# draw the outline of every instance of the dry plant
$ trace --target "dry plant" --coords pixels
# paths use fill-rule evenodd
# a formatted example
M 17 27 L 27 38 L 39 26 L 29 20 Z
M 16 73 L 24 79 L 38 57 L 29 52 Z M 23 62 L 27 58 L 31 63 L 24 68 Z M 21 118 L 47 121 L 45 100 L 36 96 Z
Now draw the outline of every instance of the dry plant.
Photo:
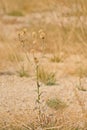
M 84 73 L 81 67 L 79 69 L 79 86 L 78 84 L 77 88 L 82 91 L 87 91 L 84 87 L 84 84 L 83 86 L 82 82 L 84 75 Z
M 80 107 L 81 107 L 82 112 L 83 116 L 82 114 L 85 125 L 84 123 L 84 130 L 87 124 L 86 119 L 87 121 L 87 114 L 84 103 L 81 99 L 79 95 L 78 89 L 76 88 L 74 88 L 74 92 L 76 99 L 77 100 Z
M 74 87 L 73 88 L 73 92 L 74 90 L 75 97 L 77 101 L 79 106 L 80 106 L 82 113 L 82 117 L 84 121 L 85 125 L 84 126 L 84 130 L 87 124 L 86 119 L 87 121 L 87 113 L 85 107 L 85 105 L 80 96 L 79 93 L 77 86 Z M 79 88 L 83 91 L 84 91 L 82 85 L 81 81 L 79 81 L 80 87 L 82 88 Z M 81 79 L 80 78 L 80 80 L 81 80 Z
M 19 36 L 19 40 L 22 46 L 23 50 L 24 54 L 25 52 L 26 57 L 29 62 L 34 68 L 33 68 L 35 72 L 36 82 L 37 89 L 36 90 L 37 95 L 36 102 L 36 109 L 35 109 L 37 113 L 37 123 L 34 123 L 37 124 L 37 128 L 40 129 L 44 128 L 42 127 L 46 127 L 46 126 L 51 124 L 52 126 L 52 122 L 53 122 L 50 117 L 50 116 L 45 113 L 44 108 L 45 110 L 45 105 L 43 105 L 43 102 L 41 98 L 42 96 L 43 91 L 42 93 L 40 89 L 41 87 L 41 83 L 40 83 L 41 81 L 45 83 L 47 85 L 54 85 L 56 81 L 55 76 L 55 74 L 53 73 L 48 73 L 43 70 L 42 71 L 40 70 L 41 62 L 45 56 L 45 37 L 46 35 L 42 29 L 40 31 L 39 29 L 39 37 L 41 41 L 40 45 L 38 46 L 41 46 L 41 55 L 38 59 L 38 57 L 35 53 L 35 48 L 33 47 L 35 43 L 36 45 L 37 41 L 37 36 L 38 34 L 35 32 L 32 33 L 33 41 L 30 52 L 31 52 L 32 56 L 32 57 L 31 59 L 30 55 L 26 55 L 25 44 L 26 42 L 25 37 L 26 33 L 25 29 L 17 36 Z M 24 68 L 24 64 L 23 62 L 22 71 L 21 70 L 20 75 L 21 77 L 26 75 Z M 35 129 L 35 126 L 33 123 L 34 127 L 33 129 L 31 125 L 30 127 L 32 130 Z M 33 62 L 32 60 L 33 57 Z
M 47 70 L 46 70 L 42 67 L 39 68 L 38 76 L 39 80 L 46 85 L 49 85 L 47 86 L 51 85 L 55 85 L 56 83 L 56 75 L 55 77 L 56 73 L 52 72 L 47 72 Z
M 20 32 L 18 33 L 18 37 L 20 42 L 20 46 L 21 46 L 23 52 L 27 59 L 29 59 L 27 55 L 25 45 L 26 45 L 26 41 L 27 29 L 25 28 Z M 29 75 L 27 71 L 25 69 L 25 61 L 23 59 L 23 62 L 19 71 L 18 72 L 19 76 L 22 77 L 28 77 Z
M 36 74 L 36 78 L 37 90 L 36 89 L 37 95 L 37 99 L 36 99 L 38 114 L 37 121 L 38 125 L 37 123 L 37 128 L 38 130 L 40 129 L 44 129 L 44 127 L 51 125 L 52 125 L 56 124 L 56 120 L 53 121 L 49 115 L 47 113 L 46 115 L 45 107 L 44 103 L 41 97 L 42 97 L 42 93 L 44 93 L 40 91 L 41 85 L 40 81 L 41 83 L 41 81 L 48 85 L 50 84 L 50 85 L 54 84 L 55 81 L 55 75 L 52 73 L 48 75 L 47 74 L 47 73 L 43 71 L 43 72 L 40 71 L 40 67 L 41 65 L 40 60 L 44 58 L 45 54 L 45 44 L 44 40 L 46 35 L 45 34 L 42 29 L 41 31 L 40 29 L 39 34 L 40 38 L 42 41 L 41 47 L 42 49 L 41 48 L 42 52 L 42 55 L 39 60 L 38 57 L 35 56 L 34 51 L 33 52 L 33 56 L 35 67 Z M 34 39 L 36 37 L 34 32 L 33 35 Z M 46 78 L 49 78 L 49 81 L 47 81 L 48 79 Z M 53 79 L 54 81 L 52 81 Z
M 9 16 L 16 16 L 17 17 L 24 16 L 24 14 L 23 14 L 21 10 L 21 12 L 19 11 L 14 10 L 14 11 L 8 13 Z
M 57 26 L 55 27 L 58 27 L 58 30 L 56 31 L 60 32 L 59 38 L 57 34 L 56 37 L 56 38 L 60 40 L 56 42 L 59 43 L 61 43 L 66 48 L 61 48 L 66 50 L 64 51 L 69 53 L 67 54 L 75 53 L 79 53 L 83 48 L 84 45 L 85 47 L 85 51 L 87 47 L 86 43 L 85 45 L 87 39 L 86 38 L 86 29 L 83 28 L 83 26 L 80 28 L 77 27 L 78 23 L 79 22 L 76 22 L 75 25 L 68 27 L 65 28 L 61 22 L 61 28 Z M 42 81 L 43 82 L 48 85 L 55 84 L 55 75 L 52 71 L 52 73 L 49 73 L 44 70 L 40 70 L 40 64 L 39 60 L 40 60 L 35 54 L 35 50 L 32 50 L 33 58 L 33 64 L 35 71 L 36 77 L 37 93 L 37 97 L 36 101 L 38 105 L 38 117 L 41 128 L 42 126 L 42 122 L 51 122 L 50 121 L 50 119 L 47 120 L 47 116 L 43 114 L 43 116 L 42 117 L 41 100 L 41 96 L 42 94 L 40 90 L 41 86 L 40 82 Z M 78 5 L 77 11 L 73 14 L 73 12 L 69 14 L 67 13 L 67 16 L 71 15 L 75 15 L 78 16 L 78 20 L 77 21 L 81 22 L 80 20 L 80 16 L 82 15 L 86 15 L 87 9 L 86 11 L 87 2 L 80 0 L 74 1 L 76 0 L 69 0 L 61 1 L 59 0 L 60 3 L 64 3 L 67 7 L 69 7 L 73 4 L 71 3 L 77 4 L 77 3 L 81 4 L 81 8 L 80 9 Z M 40 34 L 41 44 L 39 45 L 42 45 L 43 55 L 41 58 L 44 56 L 45 48 L 43 45 L 45 44 L 44 33 L 44 32 L 40 30 L 39 32 Z M 59 54 L 58 55 L 54 54 L 51 60 L 54 62 L 60 62 L 61 60 L 61 58 Z M 82 80 L 82 76 L 83 70 L 81 70 L 79 77 L 79 86 L 82 91 L 83 89 Z M 20 74 L 20 76 L 26 76 L 27 74 L 23 63 L 21 67 Z M 23 49 L 23 53 L 27 54 L 26 53 L 25 46 L 25 41 L 24 39 L 20 39 L 21 44 Z M 75 94 L 79 103 L 83 110 L 84 113 L 84 108 L 82 107 L 83 105 L 79 99 L 78 92 L 78 90 L 75 90 Z M 10 15 L 21 15 L 20 12 L 17 12 L 11 11 Z M 32 6 L 31 9 L 27 6 L 27 3 L 26 1 L 24 5 L 24 10 L 27 7 L 27 10 L 32 10 Z M 55 38 L 53 35 L 53 41 L 52 40 L 51 36 L 50 38 L 49 38 L 52 44 L 50 45 L 52 45 Z M 48 130 L 51 129 L 60 129 L 57 127 L 50 127 L 52 128 L 47 128 Z M 22 31 L 22 35 L 21 33 L 22 38 L 24 37 L 25 33 L 25 31 Z M 31 62 L 28 56 L 26 54 L 26 56 L 29 61 L 29 63 Z M 52 104 L 57 104 L 56 101 L 52 101 Z M 81 46 L 79 51 L 78 52 L 78 47 L 79 45 Z M 14 57 L 9 58 L 12 60 L 14 60 Z M 63 15 L 64 17 L 66 14 L 65 12 Z M 33 3 L 32 0 L 30 4 L 32 4 Z M 78 130 L 80 128 L 78 128 L 74 130 Z M 44 0 L 46 3 L 48 5 L 47 3 L 48 2 Z M 33 43 L 35 43 L 36 44 L 34 39 Z M 36 5 L 34 3 L 34 8 Z M 39 12 L 40 10 L 42 8 L 39 8 Z M 35 8 L 33 9 L 35 12 Z M 53 34 L 52 32 L 50 36 Z M 39 3 L 44 3 L 42 2 L 41 2 Z M 69 48 L 73 47 L 72 48 L 72 49 Z M 80 43 L 82 44 L 78 44 L 79 43 Z M 41 34 L 42 32 L 42 36 Z M 57 49 L 56 51 L 58 51 Z M 33 127 L 32 129 L 34 129 Z M 37 1 L 36 2 L 37 4 Z M 3 8 L 4 10 L 4 7 Z M 54 29 L 54 26 L 53 27 Z M 49 48 L 49 45 L 48 46 Z
M 59 99 L 55 98 L 51 99 L 48 99 L 46 103 L 48 106 L 49 107 L 55 110 L 63 109 L 67 106 L 66 103 L 65 103 Z
M 63 57 L 59 54 L 53 54 L 53 55 L 50 60 L 53 62 L 57 62 L 58 63 L 63 61 Z

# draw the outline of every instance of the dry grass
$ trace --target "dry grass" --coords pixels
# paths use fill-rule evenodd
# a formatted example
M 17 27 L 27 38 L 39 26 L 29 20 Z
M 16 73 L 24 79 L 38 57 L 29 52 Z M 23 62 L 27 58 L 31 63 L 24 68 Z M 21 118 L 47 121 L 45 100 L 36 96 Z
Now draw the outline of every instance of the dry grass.
M 74 4 L 77 4 L 77 7 L 79 6 L 78 5 L 81 5 L 81 8 L 79 8 L 78 7 L 76 11 L 79 11 L 81 15 L 81 13 L 84 13 L 86 10 L 84 9 L 86 9 L 87 5 L 87 2 L 85 0 L 81 1 L 83 0 L 76 0 L 78 1 L 72 0 L 64 0 L 60 1 L 62 0 L 56 1 L 58 0 L 51 1 L 53 0 L 39 0 L 37 4 L 37 1 L 36 0 L 32 0 L 30 3 L 28 0 L 25 0 L 25 3 L 23 0 L 19 1 L 21 0 L 15 0 L 13 1 L 9 0 L 3 4 L 4 2 L 4 0 L 0 0 L 1 2 L 1 6 L 3 10 L 7 11 L 15 9 L 17 9 L 15 10 L 19 9 L 26 12 L 36 12 L 36 9 L 38 11 L 42 11 L 51 10 L 58 6 L 58 4 L 64 4 L 66 8 L 67 7 L 70 7 L 68 8 L 73 7 Z M 82 10 L 80 9 L 83 9 L 84 11 L 84 12 L 82 12 Z M 20 9 L 19 6 L 18 5 L 20 5 Z
M 38 76 L 40 81 L 46 85 L 55 85 L 56 83 L 56 74 L 53 72 L 47 72 L 43 67 L 39 69 Z
M 53 99 L 48 99 L 46 103 L 48 107 L 49 107 L 55 110 L 63 109 L 67 106 L 66 103 L 65 103 L 59 99 L 55 98 Z
M 5 2 L 5 3 L 0 3 L 0 11 L 3 16 L 1 16 L 0 27 L 1 31 L 0 32 L 0 70 L 1 74 L 5 72 L 8 76 L 10 72 L 19 72 L 19 78 L 17 73 L 13 73 L 17 76 L 15 80 L 15 87 L 13 87 L 13 83 L 10 87 L 7 80 L 5 84 L 5 81 L 7 77 L 0 77 L 2 79 L 4 78 L 3 83 L 1 83 L 1 86 L 4 84 L 3 88 L 1 87 L 1 91 L 4 97 L 6 93 L 5 91 L 9 91 L 9 95 L 5 97 L 8 105 L 8 97 L 9 101 L 13 95 L 9 98 L 10 92 L 16 91 L 17 95 L 15 96 L 19 96 L 19 100 L 24 96 L 22 104 L 29 101 L 30 104 L 33 103 L 36 97 L 32 91 L 36 89 L 31 87 L 36 81 L 33 77 L 34 81 L 31 81 L 34 83 L 30 83 L 29 79 L 31 75 L 34 76 L 34 71 L 32 70 L 33 66 L 29 61 L 30 59 L 34 65 L 34 58 L 40 59 L 42 51 L 42 45 L 44 41 L 44 45 L 45 44 L 43 61 L 42 59 L 39 64 L 44 66 L 39 68 L 38 77 L 41 83 L 45 83 L 44 87 L 41 87 L 42 91 L 46 90 L 47 92 L 45 96 L 41 95 L 41 97 L 47 100 L 47 105 L 52 108 L 51 112 L 54 113 L 55 109 L 56 110 L 62 109 L 63 115 L 60 114 L 58 110 L 57 113 L 58 119 L 61 117 L 60 121 L 56 122 L 52 120 L 47 116 L 50 111 L 47 107 L 47 115 L 43 117 L 43 124 L 47 124 L 44 128 L 49 130 L 52 129 L 58 129 L 62 125 L 60 129 L 65 130 L 86 130 L 86 122 L 87 118 L 79 115 L 86 115 L 86 112 L 80 111 L 81 107 L 87 108 L 87 103 L 85 99 L 87 98 L 86 94 L 87 86 L 85 81 L 83 80 L 87 78 L 87 30 L 86 25 L 87 9 L 87 2 L 84 0 L 54 0 L 56 1 L 50 0 L 39 0 L 37 3 L 37 0 L 32 0 L 30 3 L 28 0 L 22 1 L 24 0 L 9 0 Z M 30 125 L 25 125 L 29 119 L 28 114 L 29 111 L 27 111 L 25 124 L 17 127 L 14 123 L 10 126 L 8 122 L 3 124 L 3 129 L 10 129 L 14 130 L 19 129 L 30 129 Z M 25 39 L 21 39 L 21 44 L 18 40 L 18 31 L 22 30 L 27 27 L 27 33 Z M 75 78 L 74 84 L 78 89 L 74 93 L 72 88 L 70 90 L 71 84 L 68 77 L 72 77 L 73 81 Z M 46 38 L 40 38 L 39 31 L 41 29 L 45 31 Z M 61 96 L 61 100 L 51 98 L 56 94 Z M 36 32 L 37 35 L 35 40 L 32 37 L 32 32 Z M 31 123 L 32 129 L 33 130 L 40 127 L 36 127 L 34 123 Z M 13 116 L 10 115 L 9 117 L 17 121 L 17 115 Z M 67 106 L 66 110 L 61 108 L 65 108 L 66 104 L 65 105 L 65 99 L 70 106 Z M 35 55 L 33 58 L 32 54 L 33 54 L 32 50 L 32 46 L 34 47 Z M 20 77 L 26 77 L 22 79 L 16 84 Z M 25 40 L 25 47 L 22 46 L 23 40 Z M 84 123 L 82 127 L 80 122 L 82 119 Z M 50 87 L 46 87 L 45 85 L 54 85 Z M 59 86 L 55 83 L 59 80 Z M 11 87 L 12 88 L 17 90 L 12 91 Z M 25 109 L 22 114 L 25 115 Z M 19 119 L 22 120 L 22 116 L 20 116 Z M 6 85 L 8 86 L 8 90 L 6 89 Z M 13 99 L 10 103 L 14 103 Z M 18 89 L 20 85 L 22 88 Z M 20 111 L 22 111 L 21 106 L 20 107 Z M 16 105 L 17 99 L 14 104 Z M 63 79 L 63 84 L 61 80 L 61 79 Z M 62 97 L 64 100 L 62 103 Z M 67 81 L 64 82 L 65 78 Z M 23 84 L 20 82 L 24 81 Z M 2 2 L 5 0 L 0 0 Z M 20 90 L 22 92 L 20 95 Z M 51 117 L 53 118 L 55 114 Z M 40 95 L 40 92 L 37 94 Z M 84 103 L 81 102 L 84 100 Z M 70 118 L 69 115 L 69 111 L 70 113 Z M 81 117 L 81 120 L 78 119 Z M 27 56 L 29 56 L 29 60 Z M 78 77 L 78 81 L 76 80 Z M 12 83 L 14 81 L 9 82 Z M 63 123 L 65 120 L 65 124 Z M 29 91 L 29 98 L 28 96 Z M 77 95 L 80 94 L 80 96 Z M 39 95 L 38 98 L 39 100 Z M 33 115 L 32 118 L 33 120 Z M 27 97 L 26 96 L 27 93 Z

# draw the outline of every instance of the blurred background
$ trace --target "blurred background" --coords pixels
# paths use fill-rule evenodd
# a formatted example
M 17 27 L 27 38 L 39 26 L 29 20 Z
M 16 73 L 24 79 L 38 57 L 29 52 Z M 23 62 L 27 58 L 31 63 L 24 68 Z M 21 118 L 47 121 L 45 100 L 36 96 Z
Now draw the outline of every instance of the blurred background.
M 4 1 L 6 0 L 0 0 L 0 51 L 1 67 L 5 69 L 6 68 L 4 67 L 9 65 L 9 63 L 13 65 L 15 61 L 15 56 L 17 60 L 18 59 L 17 63 L 18 62 L 20 61 L 22 56 L 21 53 L 22 52 L 18 38 L 18 32 L 27 27 L 28 33 L 26 48 L 28 52 L 29 50 L 29 44 L 32 43 L 32 32 L 36 32 L 37 34 L 40 29 L 43 29 L 46 34 L 46 40 L 45 38 L 46 48 L 44 52 L 53 55 L 57 55 L 58 58 L 62 53 L 64 60 L 67 56 L 69 57 L 73 55 L 76 57 L 81 57 L 76 59 L 78 59 L 82 60 L 80 61 L 85 61 L 81 59 L 80 58 L 83 57 L 84 57 L 86 61 L 87 53 L 87 5 L 87 1 L 83 0 L 35 0 L 29 1 L 31 0 L 10 0 Z M 9 62 L 6 65 L 5 62 Z M 36 46 L 37 50 L 38 46 Z M 40 42 L 39 39 L 38 42 Z

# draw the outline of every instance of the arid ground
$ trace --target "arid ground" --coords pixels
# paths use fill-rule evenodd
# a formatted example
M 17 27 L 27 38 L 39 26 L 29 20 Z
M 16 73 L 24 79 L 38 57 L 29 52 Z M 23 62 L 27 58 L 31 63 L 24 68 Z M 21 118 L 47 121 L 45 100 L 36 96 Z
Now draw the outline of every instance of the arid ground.
M 3 1 L 5 0 L 0 0 L 1 4 L 0 5 L 0 130 L 87 130 L 87 8 L 87 2 L 84 0 L 57 0 L 54 1 L 50 0 L 31 0 L 33 1 L 26 0 L 23 3 L 23 0 L 12 0 Z M 40 86 L 40 92 L 38 92 L 38 86 L 37 79 Z M 41 102 L 38 104 L 37 98 L 39 101 L 38 94 L 39 94 Z M 40 116 L 37 115 L 40 108 L 41 119 L 40 121 Z M 39 67 L 37 76 L 37 66 Z

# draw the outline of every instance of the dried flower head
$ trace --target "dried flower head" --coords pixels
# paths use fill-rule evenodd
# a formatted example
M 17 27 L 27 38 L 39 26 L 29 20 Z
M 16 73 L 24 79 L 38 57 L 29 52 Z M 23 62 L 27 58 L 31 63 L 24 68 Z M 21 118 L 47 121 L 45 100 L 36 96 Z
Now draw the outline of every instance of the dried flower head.
M 37 35 L 37 33 L 36 32 L 32 32 L 32 38 L 36 39 Z
M 41 39 L 45 39 L 45 35 L 46 35 L 42 29 L 40 31 L 39 29 L 39 34 Z
M 38 58 L 36 57 L 34 57 L 34 60 L 35 64 L 38 64 L 39 62 Z
M 20 37 L 24 35 L 23 32 L 24 31 L 19 31 L 18 33 L 18 37 L 19 35 Z
M 24 34 L 27 33 L 27 28 L 24 28 L 23 31 Z
M 19 41 L 22 42 L 24 40 L 22 39 L 24 34 L 23 33 L 22 31 L 19 31 L 18 34 Z
M 43 30 L 41 28 L 39 31 L 39 34 L 43 32 Z

